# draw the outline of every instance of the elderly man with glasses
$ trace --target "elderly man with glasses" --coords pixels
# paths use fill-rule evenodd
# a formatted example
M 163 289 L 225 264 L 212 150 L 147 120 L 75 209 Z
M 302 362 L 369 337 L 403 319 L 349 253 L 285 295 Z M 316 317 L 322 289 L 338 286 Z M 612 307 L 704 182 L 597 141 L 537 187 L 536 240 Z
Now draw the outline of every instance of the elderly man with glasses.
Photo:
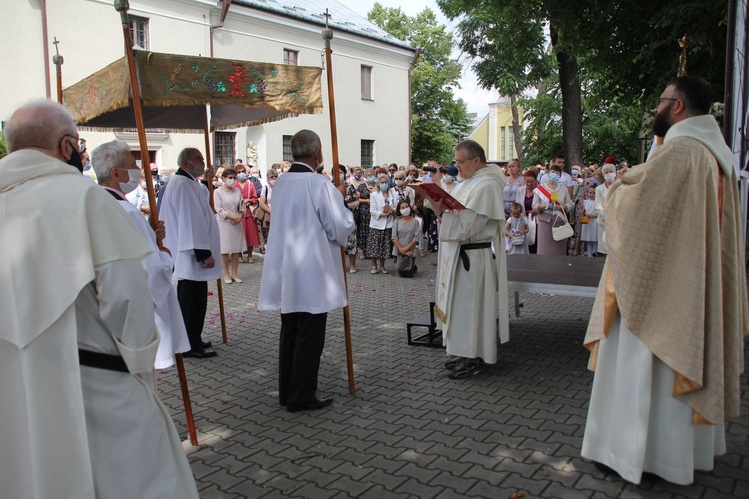
M 466 140 L 456 145 L 454 158 L 461 182 L 450 192 L 466 209 L 445 210 L 442 202 L 431 201 L 433 212 L 442 218 L 439 240 L 437 291 L 435 313 L 441 323 L 448 355 L 454 356 L 444 364 L 451 372 L 448 377 L 455 379 L 469 378 L 480 374 L 497 361 L 497 334 L 503 343 L 509 339 L 506 262 L 502 232 L 505 220 L 503 196 L 505 176 L 496 165 L 487 165 L 483 149 L 476 141 Z M 442 175 L 438 169 L 432 180 L 439 185 Z M 492 243 L 496 252 L 496 260 L 492 252 Z

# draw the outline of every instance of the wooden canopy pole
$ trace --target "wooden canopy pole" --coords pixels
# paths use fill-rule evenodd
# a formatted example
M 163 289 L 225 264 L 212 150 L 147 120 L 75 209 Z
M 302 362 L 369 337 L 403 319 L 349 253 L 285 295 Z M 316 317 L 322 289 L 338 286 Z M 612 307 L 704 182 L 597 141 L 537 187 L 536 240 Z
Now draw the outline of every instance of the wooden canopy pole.
M 129 4 L 128 0 L 115 0 L 114 5 L 116 11 L 120 13 L 124 39 L 125 51 L 128 64 L 133 107 L 141 152 L 141 162 L 143 166 L 142 170 L 145 175 L 150 210 L 149 221 L 153 229 L 157 228 L 159 221 L 156 200 L 150 166 L 150 157 L 146 137 L 133 51 L 128 16 Z M 185 410 L 186 419 L 191 443 L 194 445 L 198 444 L 197 436 L 182 355 L 176 352 L 175 357 Z M 157 240 L 160 249 L 164 249 L 161 240 Z
M 332 66 L 331 59 L 332 51 L 330 41 L 333 37 L 333 32 L 328 26 L 328 20 L 330 16 L 326 8 L 326 24 L 325 28 L 322 32 L 322 36 L 325 43 L 325 54 L 329 109 L 331 136 L 332 158 L 333 161 L 332 172 L 334 183 L 337 187 L 341 185 L 337 137 L 337 127 L 336 122 Z M 344 329 L 348 378 L 349 393 L 355 393 L 355 389 L 353 363 L 353 355 L 349 307 L 347 304 L 343 309 Z M 342 268 L 346 290 L 346 294 L 348 297 L 348 288 L 346 272 L 346 263 L 344 247 L 340 247 L 342 263 Z
M 61 67 L 64 62 L 64 58 L 59 54 L 58 45 L 60 43 L 55 36 L 53 44 L 55 45 L 56 54 L 53 57 L 53 62 L 56 67 L 56 73 L 57 95 L 57 100 L 59 104 L 63 104 L 62 81 L 62 76 Z
M 217 281 L 217 289 L 219 304 L 222 334 L 222 342 L 227 345 L 228 342 L 225 315 L 225 309 L 223 295 L 222 281 L 220 277 Z M 211 161 L 210 132 L 210 126 L 206 109 L 206 120 L 204 129 L 205 149 L 206 152 L 205 157 L 206 167 L 209 171 L 212 167 Z M 213 193 L 214 191 L 212 181 L 208 181 L 209 197 L 209 203 L 212 210 L 215 214 L 215 205 Z

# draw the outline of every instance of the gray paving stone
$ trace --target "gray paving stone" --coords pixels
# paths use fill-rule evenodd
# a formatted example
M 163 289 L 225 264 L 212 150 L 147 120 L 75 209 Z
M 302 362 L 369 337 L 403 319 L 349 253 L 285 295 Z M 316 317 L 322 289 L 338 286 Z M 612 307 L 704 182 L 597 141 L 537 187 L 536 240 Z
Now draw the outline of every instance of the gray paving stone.
M 523 293 L 523 318 L 510 320 L 512 341 L 500 346 L 498 363 L 481 376 L 468 380 L 450 380 L 444 367 L 445 349 L 408 346 L 405 340 L 405 322 L 425 312 L 434 294 L 435 254 L 421 261 L 416 279 L 367 274 L 368 262 L 357 261 L 361 273 L 348 274 L 357 393 L 348 394 L 341 312 L 329 313 L 327 337 L 320 368 L 319 393 L 336 399 L 334 405 L 325 410 L 291 414 L 278 404 L 277 355 L 280 315 L 255 312 L 262 264 L 239 266 L 244 283 L 224 287 L 229 344 L 221 344 L 215 283 L 209 283 L 209 308 L 204 337 L 213 341 L 220 356 L 213 359 L 185 359 L 201 444 L 187 450 L 202 497 L 369 497 L 380 499 L 395 497 L 474 497 L 508 499 L 517 491 L 528 497 L 623 498 L 658 498 L 749 497 L 749 368 L 742 377 L 742 416 L 727 425 L 728 454 L 717 459 L 714 473 L 695 473 L 695 484 L 685 487 L 645 480 L 638 487 L 600 472 L 579 456 L 593 374 L 586 369 L 589 354 L 581 345 L 593 300 Z M 159 372 L 159 390 L 183 438 L 188 438 L 175 369 Z

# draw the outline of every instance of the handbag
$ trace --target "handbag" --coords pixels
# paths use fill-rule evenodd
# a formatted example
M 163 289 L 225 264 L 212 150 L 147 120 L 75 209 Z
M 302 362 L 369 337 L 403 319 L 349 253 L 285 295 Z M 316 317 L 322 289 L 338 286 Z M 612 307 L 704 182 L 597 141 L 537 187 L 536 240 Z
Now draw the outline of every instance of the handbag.
M 587 215 L 583 215 L 579 218 L 579 222 L 582 224 L 588 224 L 590 219 L 589 220 L 589 216 L 586 214 Z
M 568 221 L 563 208 L 562 209 L 561 214 L 555 211 L 553 214 L 551 223 L 552 227 L 552 238 L 556 241 L 562 241 L 568 239 L 574 235 L 574 231 Z M 561 225 L 555 225 L 561 221 Z
M 525 243 L 525 236 L 523 235 L 516 235 L 511 238 L 511 245 L 514 246 L 523 246 Z
M 536 241 L 536 237 L 537 223 L 535 217 L 531 215 L 527 217 L 527 226 L 529 230 L 527 234 L 527 241 L 529 246 L 534 245 Z

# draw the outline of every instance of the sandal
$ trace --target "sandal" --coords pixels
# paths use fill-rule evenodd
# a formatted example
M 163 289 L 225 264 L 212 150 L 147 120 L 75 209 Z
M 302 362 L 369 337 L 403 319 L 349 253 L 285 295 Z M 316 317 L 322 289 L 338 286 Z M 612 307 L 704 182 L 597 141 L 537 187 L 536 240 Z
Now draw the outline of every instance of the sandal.
M 351 268 L 349 272 L 352 274 L 357 272 L 357 269 L 355 268 Z
M 388 274 L 388 272 L 384 267 L 380 269 L 380 273 L 384 274 Z
M 377 269 L 374 265 L 372 268 L 371 266 L 371 274 L 377 274 Z

